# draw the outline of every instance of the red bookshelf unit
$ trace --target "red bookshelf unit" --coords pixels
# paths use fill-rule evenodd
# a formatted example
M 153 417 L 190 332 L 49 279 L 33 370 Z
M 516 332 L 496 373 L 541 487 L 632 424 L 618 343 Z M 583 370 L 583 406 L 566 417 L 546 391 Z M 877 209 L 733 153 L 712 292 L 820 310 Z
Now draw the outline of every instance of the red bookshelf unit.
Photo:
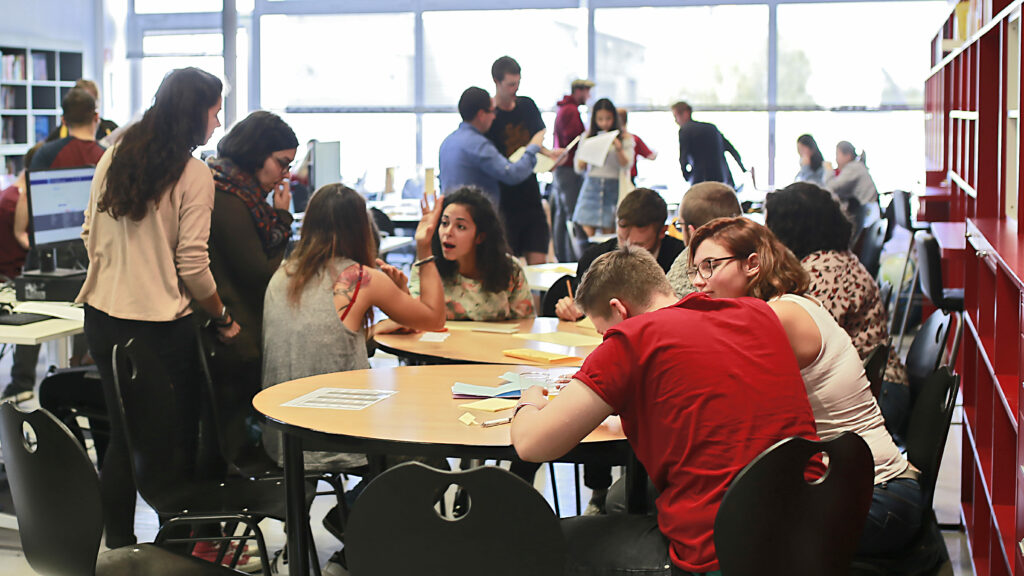
M 1019 225 L 1018 206 L 1024 179 L 1019 122 L 1021 106 L 1021 0 L 977 0 L 957 6 L 933 42 L 933 68 L 925 86 L 927 182 L 931 196 L 948 198 L 947 220 L 965 222 L 966 241 L 960 264 L 965 291 L 965 325 L 960 354 L 964 416 L 962 452 L 962 513 L 976 574 L 998 576 L 1014 574 L 1024 576 L 1024 437 L 1017 432 L 1023 417 L 1021 402 L 1024 368 L 1024 229 Z

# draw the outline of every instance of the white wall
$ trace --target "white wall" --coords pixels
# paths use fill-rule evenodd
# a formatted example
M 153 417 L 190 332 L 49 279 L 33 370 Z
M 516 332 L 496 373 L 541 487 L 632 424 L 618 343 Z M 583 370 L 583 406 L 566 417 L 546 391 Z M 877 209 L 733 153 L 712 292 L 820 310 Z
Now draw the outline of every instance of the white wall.
M 81 51 L 83 55 L 83 74 L 87 77 L 92 77 L 95 71 L 96 49 L 96 0 L 0 0 L 0 45 L 23 47 Z

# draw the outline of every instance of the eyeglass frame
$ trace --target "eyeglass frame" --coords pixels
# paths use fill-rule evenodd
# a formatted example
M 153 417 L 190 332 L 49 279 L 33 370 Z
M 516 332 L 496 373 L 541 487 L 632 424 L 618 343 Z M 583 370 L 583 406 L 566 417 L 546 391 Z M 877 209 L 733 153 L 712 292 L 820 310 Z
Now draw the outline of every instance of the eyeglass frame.
M 717 258 L 706 258 L 700 262 L 695 266 L 688 267 L 686 271 L 688 276 L 692 279 L 696 277 L 699 274 L 702 279 L 708 280 L 712 277 L 714 272 L 718 267 L 714 266 L 714 263 L 732 260 L 740 260 L 746 257 L 734 255 L 730 256 Z M 706 263 L 708 267 L 708 271 L 706 276 L 701 270 L 701 267 L 705 265 Z

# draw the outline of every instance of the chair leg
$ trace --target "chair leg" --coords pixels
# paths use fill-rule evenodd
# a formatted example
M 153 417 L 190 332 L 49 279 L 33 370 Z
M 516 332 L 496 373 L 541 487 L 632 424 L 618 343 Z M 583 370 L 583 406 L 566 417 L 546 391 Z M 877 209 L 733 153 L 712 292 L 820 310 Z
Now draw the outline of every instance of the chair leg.
M 896 318 L 899 310 L 899 300 L 905 285 L 905 277 L 907 268 L 910 262 L 915 243 L 913 232 L 911 234 L 906 256 L 899 281 L 894 294 L 894 302 L 892 308 L 892 313 L 890 317 L 889 331 L 891 335 L 894 331 Z
M 915 266 L 911 281 L 910 289 L 904 311 L 900 327 L 899 335 L 897 339 L 896 351 L 897 355 L 901 352 L 903 340 L 909 316 L 910 311 L 913 306 L 919 274 L 919 269 Z M 897 308 L 899 299 L 897 297 Z
M 950 357 L 948 363 L 950 369 L 955 371 L 958 357 L 959 348 L 961 343 L 964 327 L 965 318 L 963 312 L 954 312 L 953 314 L 957 319 L 957 329 L 954 337 L 953 346 L 950 352 Z
M 581 496 L 581 492 L 580 469 L 581 464 L 574 464 L 574 474 L 575 488 L 576 506 L 577 516 L 580 516 L 582 513 Z
M 550 462 L 548 464 L 550 481 L 553 495 L 555 512 L 556 516 L 561 517 L 560 508 L 560 504 L 557 486 L 557 480 L 555 474 L 555 470 L 554 463 Z
M 321 572 L 321 568 L 312 530 L 310 524 L 305 527 L 307 531 L 307 535 L 309 546 L 310 563 L 314 576 L 322 576 Z

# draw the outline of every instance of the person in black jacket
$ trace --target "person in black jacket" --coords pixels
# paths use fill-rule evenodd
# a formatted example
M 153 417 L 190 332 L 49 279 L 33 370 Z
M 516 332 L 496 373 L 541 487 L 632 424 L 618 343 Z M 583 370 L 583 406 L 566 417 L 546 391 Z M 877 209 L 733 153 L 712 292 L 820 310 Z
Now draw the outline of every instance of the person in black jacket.
M 667 205 L 659 193 L 647 188 L 637 188 L 627 195 L 621 202 L 616 211 L 617 220 L 616 237 L 588 248 L 578 262 L 576 277 L 581 279 L 593 261 L 600 256 L 617 249 L 620 243 L 626 243 L 644 248 L 651 252 L 663 270 L 667 272 L 676 258 L 685 248 L 684 243 L 676 238 L 666 235 Z M 562 320 L 573 321 L 580 319 L 583 315 L 572 299 L 566 296 L 556 304 L 556 313 Z
M 725 159 L 725 152 L 731 154 L 742 170 L 746 171 L 737 150 L 722 134 L 714 124 L 692 120 L 692 109 L 688 103 L 681 101 L 672 105 L 672 112 L 676 122 L 679 126 L 679 159 L 684 179 L 692 185 L 706 181 L 723 182 L 735 188 L 733 177 Z

